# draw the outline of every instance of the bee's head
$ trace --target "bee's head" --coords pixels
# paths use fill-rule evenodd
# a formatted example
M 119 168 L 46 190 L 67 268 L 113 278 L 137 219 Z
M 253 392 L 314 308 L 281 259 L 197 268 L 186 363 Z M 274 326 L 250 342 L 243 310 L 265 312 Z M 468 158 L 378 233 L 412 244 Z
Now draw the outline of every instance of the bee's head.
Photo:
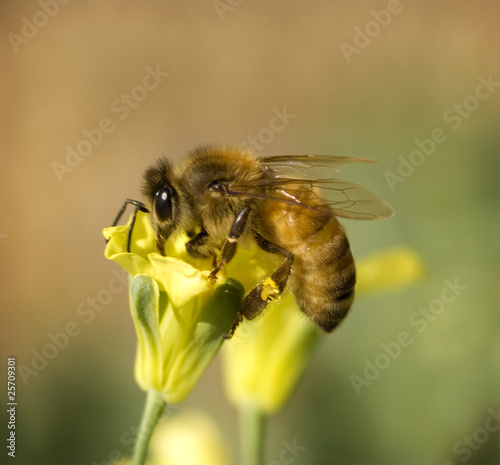
M 146 170 L 144 174 L 142 192 L 151 217 L 151 224 L 156 234 L 157 242 L 157 246 L 160 253 L 164 255 L 163 248 L 164 244 L 178 226 L 180 218 L 179 197 L 178 193 L 172 183 L 173 175 L 172 165 L 164 158 L 158 160 L 155 164 Z

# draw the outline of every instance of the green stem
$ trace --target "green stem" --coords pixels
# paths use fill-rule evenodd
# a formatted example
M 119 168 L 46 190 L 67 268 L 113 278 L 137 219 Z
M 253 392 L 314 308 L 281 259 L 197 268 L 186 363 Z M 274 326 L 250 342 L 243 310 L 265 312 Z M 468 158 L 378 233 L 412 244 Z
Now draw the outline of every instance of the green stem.
M 241 452 L 241 465 L 261 465 L 263 461 L 263 442 L 264 436 L 265 416 L 255 404 L 248 404 L 240 407 Z
M 156 425 L 166 405 L 166 403 L 161 392 L 150 389 L 147 393 L 145 405 L 141 421 L 138 435 L 136 440 L 132 462 L 132 465 L 143 465 L 146 459 L 149 442 Z

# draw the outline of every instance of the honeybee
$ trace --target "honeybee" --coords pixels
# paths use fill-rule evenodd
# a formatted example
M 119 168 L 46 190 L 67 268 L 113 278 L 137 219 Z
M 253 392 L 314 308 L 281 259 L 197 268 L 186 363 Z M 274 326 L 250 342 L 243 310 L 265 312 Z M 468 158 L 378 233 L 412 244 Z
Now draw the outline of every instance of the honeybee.
M 368 220 L 393 216 L 393 210 L 386 202 L 373 193 L 357 184 L 332 178 L 318 179 L 317 172 L 338 171 L 344 163 L 371 163 L 369 159 L 312 155 L 286 155 L 258 157 L 248 149 L 218 146 L 203 146 L 192 151 L 180 165 L 175 167 L 165 158 L 160 159 L 144 173 L 142 190 L 144 202 L 127 199 L 114 224 L 117 224 L 128 203 L 136 206 L 131 223 L 127 247 L 129 252 L 135 216 L 138 210 L 149 212 L 152 227 L 156 235 L 158 251 L 162 254 L 165 242 L 177 231 L 186 231 L 190 239 L 185 245 L 188 253 L 194 257 L 214 257 L 214 267 L 209 276 L 214 279 L 225 264 L 231 261 L 237 251 L 238 242 L 252 240 L 264 251 L 283 257 L 283 262 L 270 278 L 277 291 L 272 295 L 264 291 L 265 283 L 260 283 L 245 296 L 228 338 L 244 318 L 251 320 L 261 313 L 270 301 L 289 287 L 301 311 L 321 330 L 331 333 L 345 317 L 353 302 L 356 277 L 355 266 L 348 239 L 337 217 Z

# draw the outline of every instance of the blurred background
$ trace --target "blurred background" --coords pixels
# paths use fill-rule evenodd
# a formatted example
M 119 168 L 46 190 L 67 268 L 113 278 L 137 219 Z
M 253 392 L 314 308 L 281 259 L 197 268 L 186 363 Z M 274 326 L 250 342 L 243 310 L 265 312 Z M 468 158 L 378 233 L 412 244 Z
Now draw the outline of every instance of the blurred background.
M 200 2 L 89 0 L 75 2 L 2 0 L 0 8 L 2 72 L 0 223 L 2 442 L 7 438 L 5 407 L 7 356 L 17 357 L 17 458 L 20 464 L 102 464 L 130 453 L 129 433 L 138 424 L 145 397 L 133 380 L 135 337 L 125 288 L 110 285 L 119 266 L 104 259 L 102 229 L 110 225 L 125 198 L 138 198 L 142 171 L 161 154 L 178 161 L 192 148 L 202 143 L 252 144 L 265 155 L 309 153 L 367 157 L 379 160 L 379 165 L 349 168 L 348 177 L 383 196 L 398 212 L 394 218 L 378 222 L 344 221 L 356 259 L 400 244 L 416 250 L 428 270 L 424 281 L 403 289 L 359 297 L 345 323 L 321 345 L 289 405 L 269 421 L 265 464 L 277 460 L 286 440 L 307 448 L 294 459 L 296 464 L 490 464 L 498 463 L 499 385 L 499 178 L 500 4 L 496 1 L 317 1 L 240 2 L 221 0 Z M 177 410 L 192 408 L 205 410 L 224 435 L 234 464 L 237 459 L 237 415 L 223 393 L 220 360 L 216 359 L 191 395 Z M 413 340 L 386 369 L 357 391 L 352 376 L 364 377 L 365 368 L 404 330 Z M 444 304 L 441 296 L 447 281 L 457 283 L 455 299 Z M 428 154 L 414 153 L 419 143 Z M 283 125 L 272 124 L 280 113 Z

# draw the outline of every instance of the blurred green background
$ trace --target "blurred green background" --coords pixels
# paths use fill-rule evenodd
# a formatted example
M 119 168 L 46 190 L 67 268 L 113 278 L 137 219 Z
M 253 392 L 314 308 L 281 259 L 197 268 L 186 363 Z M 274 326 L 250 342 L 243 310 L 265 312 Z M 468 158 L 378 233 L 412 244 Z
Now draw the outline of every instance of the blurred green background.
M 144 397 L 132 378 L 135 338 L 125 290 L 112 295 L 98 311 L 81 314 L 94 299 L 103 300 L 117 265 L 104 259 L 101 229 L 109 225 L 125 198 L 138 198 L 142 171 L 162 153 L 177 161 L 195 145 L 209 142 L 238 144 L 260 135 L 261 154 L 315 153 L 376 158 L 379 165 L 346 170 L 349 177 L 383 196 L 397 211 L 395 218 L 378 222 L 344 221 L 356 259 L 397 244 L 412 247 L 428 268 L 424 281 L 408 288 L 358 298 L 347 321 L 321 345 L 288 407 L 269 421 L 265 464 L 277 460 L 286 440 L 307 448 L 295 460 L 295 464 L 488 464 L 499 463 L 498 431 L 484 433 L 486 425 L 499 425 L 499 158 L 500 6 L 498 1 L 469 1 L 249 2 L 76 1 L 68 3 L 3 0 L 0 7 L 2 69 L 0 257 L 1 263 L 2 443 L 6 437 L 5 395 L 7 356 L 16 356 L 18 366 L 32 367 L 33 359 L 59 334 L 61 347 L 47 362 L 17 380 L 17 463 L 36 464 L 105 464 L 112 455 L 128 455 L 131 446 L 121 436 L 139 423 Z M 237 455 L 237 414 L 224 395 L 219 360 L 215 360 L 181 410 L 189 406 L 206 410 L 225 435 L 235 464 Z M 404 330 L 413 342 L 357 395 L 350 377 L 358 375 Z M 422 331 L 410 323 L 413 313 L 429 307 L 445 288 L 445 279 L 467 287 Z M 386 178 L 398 175 L 419 141 L 430 138 L 438 127 L 447 138 L 422 160 L 391 186 Z M 155 89 L 138 91 L 149 66 L 169 73 Z M 277 110 L 295 115 L 281 131 L 265 131 Z M 80 142 L 101 123 L 107 131 L 92 147 Z M 91 153 L 67 166 L 67 152 L 78 145 Z M 133 93 L 127 111 L 119 99 Z M 493 83 L 477 91 L 482 79 Z M 64 339 L 61 330 L 75 334 Z

